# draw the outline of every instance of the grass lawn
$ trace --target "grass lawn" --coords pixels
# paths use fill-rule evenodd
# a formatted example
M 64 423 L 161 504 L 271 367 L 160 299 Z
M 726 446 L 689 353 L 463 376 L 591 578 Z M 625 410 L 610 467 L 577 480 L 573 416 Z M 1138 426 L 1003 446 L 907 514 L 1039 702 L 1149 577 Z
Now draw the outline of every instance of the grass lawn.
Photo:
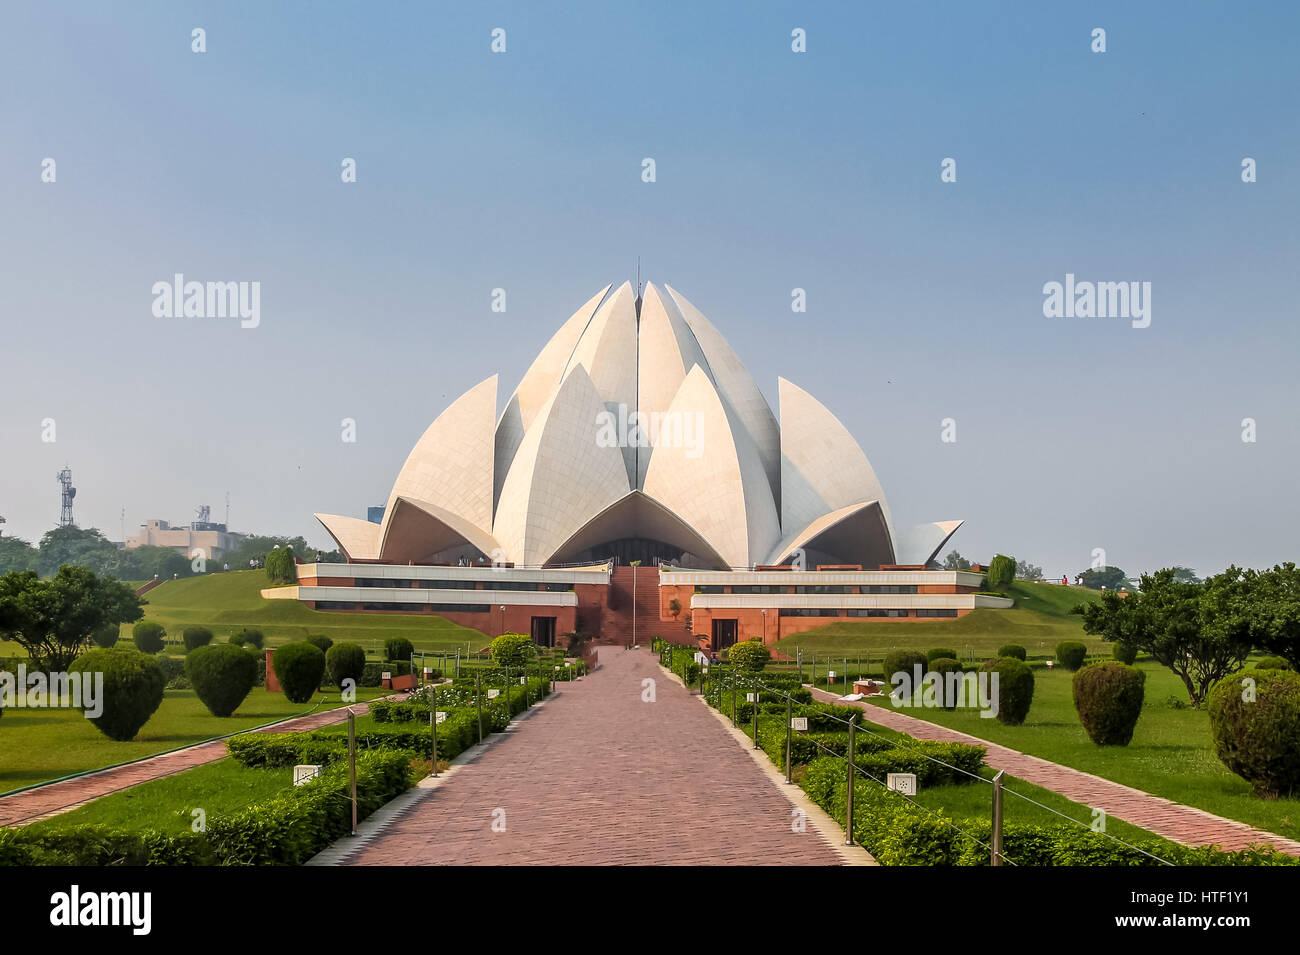
M 326 688 L 311 703 L 293 704 L 280 693 L 270 693 L 256 686 L 233 716 L 223 719 L 212 716 L 191 690 L 167 690 L 159 708 L 131 742 L 112 741 L 74 709 L 6 709 L 0 721 L 0 793 L 74 773 L 100 768 L 238 732 L 275 720 L 310 712 L 317 701 L 323 701 L 320 708 L 329 709 L 342 705 L 337 688 Z M 389 692 L 378 688 L 358 688 L 357 699 L 362 702 Z
M 229 757 L 219 761 L 146 783 L 103 797 L 82 807 L 31 825 L 33 830 L 54 830 L 82 824 L 101 824 L 128 830 L 148 828 L 170 833 L 186 831 L 191 828 L 193 809 L 203 809 L 209 819 L 263 801 L 292 786 L 292 769 L 245 768 Z
M 1006 610 L 979 609 L 954 620 L 891 621 L 883 620 L 848 620 L 783 638 L 773 647 L 792 658 L 801 647 L 806 661 L 815 653 L 820 665 L 828 658 L 841 665 L 846 656 L 851 664 L 858 655 L 879 661 L 888 650 L 899 648 L 923 650 L 941 646 L 955 648 L 961 656 L 991 657 L 1002 644 L 1016 643 L 1026 647 L 1030 658 L 1051 658 L 1059 641 L 1075 639 L 1088 645 L 1090 652 L 1110 656 L 1106 643 L 1082 633 L 1082 618 L 1069 612 L 1074 605 L 1099 599 L 1099 593 L 1084 588 L 1016 581 L 1008 593 L 1016 600 L 1014 608 Z
M 1147 673 L 1144 704 L 1132 742 L 1127 747 L 1099 747 L 1088 740 L 1072 703 L 1071 672 L 1035 666 L 1035 697 L 1026 722 L 1020 726 L 1007 726 L 994 719 L 981 718 L 976 709 L 914 709 L 908 714 L 1129 786 L 1294 839 L 1300 839 L 1300 799 L 1265 800 L 1254 798 L 1246 781 L 1228 771 L 1216 757 L 1209 735 L 1208 715 L 1200 710 L 1170 707 L 1170 698 L 1186 703 L 1186 691 L 1177 677 L 1160 665 L 1140 660 L 1138 665 Z M 893 708 L 886 698 L 868 698 L 871 704 Z
M 311 634 L 322 634 L 338 642 L 355 642 L 376 653 L 381 652 L 385 638 L 406 636 L 418 650 L 480 650 L 490 639 L 478 630 L 461 626 L 437 615 L 378 614 L 314 611 L 295 600 L 266 600 L 259 593 L 270 585 L 263 570 L 225 572 L 169 581 L 145 594 L 145 619 L 158 622 L 168 630 L 169 638 L 178 640 L 184 626 L 201 625 L 212 630 L 218 643 L 244 627 L 261 629 L 271 646 L 301 640 Z M 130 640 L 131 626 L 122 626 L 122 638 Z

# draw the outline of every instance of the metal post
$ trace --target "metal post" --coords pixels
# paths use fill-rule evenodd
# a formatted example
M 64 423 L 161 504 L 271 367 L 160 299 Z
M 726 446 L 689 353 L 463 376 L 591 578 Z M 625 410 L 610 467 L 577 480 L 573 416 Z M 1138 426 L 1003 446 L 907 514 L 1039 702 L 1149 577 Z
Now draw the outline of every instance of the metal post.
M 478 742 L 481 743 L 483 739 L 482 706 L 481 672 L 476 671 L 475 675 L 476 697 L 476 701 L 478 725 Z
M 734 672 L 729 675 L 732 691 L 732 712 L 733 726 L 737 724 L 737 692 L 735 676 Z
M 432 745 L 432 776 L 439 777 L 438 762 L 437 731 L 437 707 L 436 703 L 437 689 L 435 685 L 432 689 L 431 700 L 430 721 Z
M 846 820 L 845 845 L 853 845 L 854 803 L 854 786 L 856 773 L 855 760 L 855 733 L 858 716 L 854 715 L 850 720 L 849 725 L 848 754 L 848 786 L 846 794 Z
M 787 695 L 786 732 L 785 764 L 786 774 L 786 783 L 792 783 L 792 776 L 791 758 L 792 752 L 792 699 Z
M 997 866 L 1002 866 L 1003 781 L 1004 771 L 1000 770 L 993 778 L 991 851 L 990 865 Z
M 758 712 L 759 708 L 758 703 L 760 696 L 757 680 L 755 681 L 753 694 L 754 698 L 752 705 L 752 720 L 753 742 L 753 748 L 757 750 L 759 748 L 758 733 Z
M 505 704 L 506 724 L 509 724 L 511 717 L 510 675 L 510 669 L 507 664 L 504 668 L 504 682 Z
M 349 759 L 349 770 L 351 801 L 351 831 L 353 836 L 357 834 L 358 817 L 356 771 L 356 753 L 355 714 L 351 707 L 348 707 L 348 737 Z
M 698 681 L 698 689 L 699 695 L 704 696 L 704 668 L 702 665 L 699 670 Z

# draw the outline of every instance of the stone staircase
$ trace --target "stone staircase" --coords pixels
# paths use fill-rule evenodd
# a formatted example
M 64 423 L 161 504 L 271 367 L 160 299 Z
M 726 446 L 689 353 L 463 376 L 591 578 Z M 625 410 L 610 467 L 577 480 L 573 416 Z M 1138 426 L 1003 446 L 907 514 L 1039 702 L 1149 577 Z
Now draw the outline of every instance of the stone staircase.
M 633 612 L 635 592 L 636 641 L 645 646 L 653 636 L 661 635 L 665 625 L 659 620 L 658 566 L 643 565 L 639 567 L 619 566 L 614 568 L 609 587 L 608 604 L 603 615 L 598 643 L 627 646 L 633 641 Z

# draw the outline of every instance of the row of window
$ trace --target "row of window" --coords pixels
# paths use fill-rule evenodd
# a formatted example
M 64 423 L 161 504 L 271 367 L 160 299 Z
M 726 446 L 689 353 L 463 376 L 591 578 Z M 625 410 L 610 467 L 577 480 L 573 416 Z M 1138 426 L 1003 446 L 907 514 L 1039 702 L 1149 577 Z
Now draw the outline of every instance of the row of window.
M 361 609 L 367 611 L 401 611 L 409 613 L 421 612 L 427 610 L 434 613 L 464 612 L 489 613 L 492 605 L 476 604 L 434 603 L 430 604 L 393 602 L 362 602 Z M 323 611 L 353 611 L 357 609 L 357 603 L 350 601 L 315 601 L 315 609 Z
M 905 609 L 877 608 L 849 608 L 845 612 L 848 617 L 889 618 L 906 618 L 910 612 Z M 779 615 L 783 617 L 833 617 L 838 615 L 838 611 L 832 608 L 779 608 Z M 930 617 L 955 618 L 958 614 L 957 609 L 917 609 L 914 615 L 918 617 Z
M 369 578 L 355 578 L 354 586 L 368 588 L 396 588 L 445 589 L 468 590 L 476 589 L 477 580 L 444 580 Z M 570 583 L 552 583 L 540 584 L 536 582 L 496 580 L 483 581 L 480 589 L 491 590 L 565 592 L 573 589 Z
M 821 585 L 737 585 L 731 587 L 731 594 L 779 594 L 788 592 L 801 594 L 918 594 L 918 585 Z M 702 594 L 723 594 L 725 589 L 721 586 L 696 586 L 695 592 Z

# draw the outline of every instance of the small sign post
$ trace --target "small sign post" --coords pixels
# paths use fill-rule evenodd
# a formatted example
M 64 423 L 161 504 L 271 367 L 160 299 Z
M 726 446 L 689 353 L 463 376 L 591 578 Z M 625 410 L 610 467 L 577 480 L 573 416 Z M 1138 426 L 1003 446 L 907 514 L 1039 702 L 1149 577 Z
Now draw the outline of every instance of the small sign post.
M 887 773 L 887 789 L 908 796 L 914 796 L 917 792 L 917 778 L 915 773 Z

